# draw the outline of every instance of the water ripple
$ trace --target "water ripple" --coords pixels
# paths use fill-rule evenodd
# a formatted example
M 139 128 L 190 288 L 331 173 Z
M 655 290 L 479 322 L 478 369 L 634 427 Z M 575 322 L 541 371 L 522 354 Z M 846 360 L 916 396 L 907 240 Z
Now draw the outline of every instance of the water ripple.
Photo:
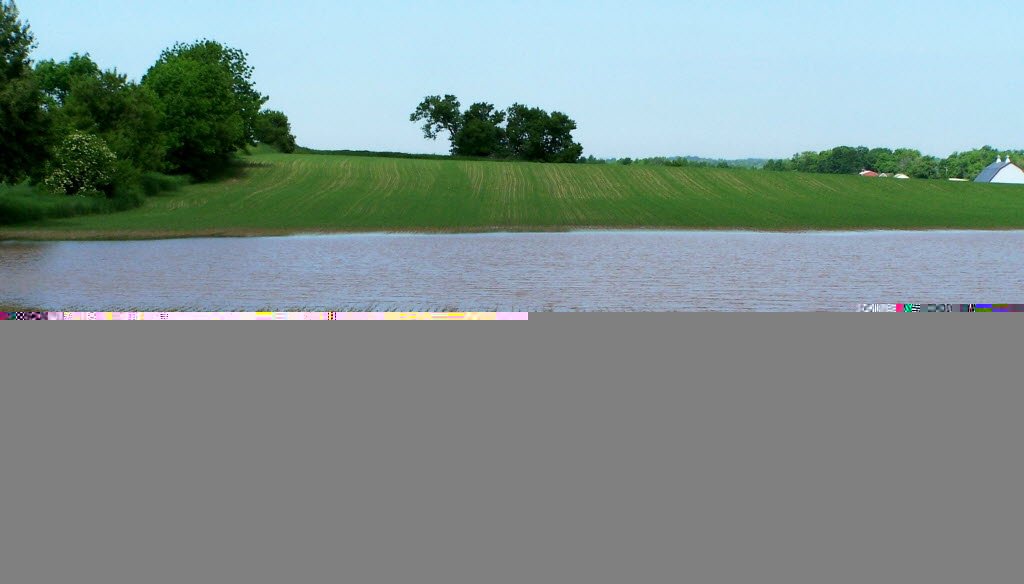
M 672 311 L 735 310 L 785 311 L 850 310 L 864 302 L 1024 302 L 1024 231 L 984 232 L 965 231 L 822 233 L 670 232 L 596 232 L 454 235 L 355 235 L 122 242 L 0 243 L 0 305 L 60 310 L 371 310 Z

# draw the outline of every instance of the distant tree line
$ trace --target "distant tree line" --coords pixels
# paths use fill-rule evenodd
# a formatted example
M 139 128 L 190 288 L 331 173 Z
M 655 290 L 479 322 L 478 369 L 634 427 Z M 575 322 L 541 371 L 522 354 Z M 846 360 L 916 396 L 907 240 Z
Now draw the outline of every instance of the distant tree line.
M 74 53 L 64 61 L 45 60 L 35 64 L 29 57 L 36 44 L 29 25 L 21 22 L 15 1 L 0 0 L 0 182 L 17 183 L 27 179 L 49 190 L 70 194 L 92 194 L 139 199 L 139 193 L 150 189 L 163 173 L 186 175 L 198 180 L 209 179 L 230 165 L 237 151 L 257 143 L 267 143 L 285 152 L 295 151 L 295 142 L 287 117 L 279 111 L 260 111 L 268 98 L 255 89 L 246 53 L 211 40 L 177 44 L 166 50 L 138 83 L 114 69 L 103 69 L 87 54 Z
M 608 164 L 628 166 L 663 166 L 681 168 L 759 168 L 764 162 L 756 159 L 733 160 L 711 159 L 692 157 L 651 157 L 634 159 L 630 157 L 622 158 L 599 159 L 592 156 L 581 159 L 582 164 Z
M 421 122 L 424 138 L 436 140 L 440 134 L 448 134 L 451 155 L 560 163 L 577 163 L 583 155 L 583 147 L 574 141 L 571 133 L 578 128 L 576 122 L 562 112 L 551 112 L 517 103 L 505 110 L 499 110 L 493 104 L 482 102 L 471 104 L 465 111 L 455 95 L 427 96 L 409 117 L 411 122 Z
M 914 178 L 929 179 L 973 179 L 987 166 L 994 162 L 1000 154 L 1009 154 L 1019 160 L 1024 159 L 1024 151 L 997 150 L 988 146 L 965 152 L 957 152 L 945 158 L 923 155 L 920 151 L 907 148 L 895 149 L 840 146 L 826 151 L 800 153 L 787 160 L 769 160 L 763 168 L 770 171 L 790 171 L 835 174 L 855 174 L 865 170 L 891 174 L 903 173 Z

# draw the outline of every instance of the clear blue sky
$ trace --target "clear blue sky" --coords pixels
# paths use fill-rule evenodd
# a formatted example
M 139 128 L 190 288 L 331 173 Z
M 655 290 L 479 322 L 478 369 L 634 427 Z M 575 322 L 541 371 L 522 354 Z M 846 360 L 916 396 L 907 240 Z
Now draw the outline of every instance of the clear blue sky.
M 35 58 L 65 58 L 73 51 L 88 52 L 101 64 L 139 78 L 165 47 L 177 42 L 209 37 L 248 51 L 259 89 L 272 97 L 268 106 L 288 113 L 300 143 L 311 147 L 432 152 L 446 151 L 446 141 L 426 142 L 407 116 L 425 94 L 455 93 L 465 105 L 482 99 L 505 107 L 516 101 L 567 112 L 580 124 L 576 135 L 591 155 L 610 157 L 694 154 L 712 157 L 778 157 L 840 145 L 911 146 L 936 156 L 987 144 L 1005 148 L 1024 147 L 1024 48 L 1019 7 L 1012 3 L 940 0 L 884 1 L 783 0 L 773 1 L 524 1 L 150 0 L 18 0 L 23 16 L 31 22 L 40 43 Z

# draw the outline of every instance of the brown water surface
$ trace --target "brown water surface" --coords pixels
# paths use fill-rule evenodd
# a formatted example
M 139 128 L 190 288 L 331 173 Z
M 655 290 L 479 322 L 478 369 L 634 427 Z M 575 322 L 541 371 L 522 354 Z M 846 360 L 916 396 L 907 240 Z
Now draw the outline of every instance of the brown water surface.
M 61 310 L 241 310 L 660 311 L 747 310 L 769 311 L 852 310 L 860 303 L 930 302 L 941 303 L 1024 302 L 1024 231 L 986 232 L 968 231 L 808 233 L 594 231 L 590 232 L 450 235 L 346 235 L 114 242 L 0 242 L 0 306 Z

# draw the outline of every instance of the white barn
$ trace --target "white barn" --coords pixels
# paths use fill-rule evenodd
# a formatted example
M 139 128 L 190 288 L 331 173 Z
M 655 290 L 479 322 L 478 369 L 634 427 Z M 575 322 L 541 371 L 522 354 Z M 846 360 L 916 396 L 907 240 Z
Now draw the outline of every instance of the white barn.
M 987 167 L 978 177 L 974 182 L 985 183 L 1024 184 L 1024 171 L 1010 160 L 1009 155 L 1004 162 L 999 155 L 996 162 Z

